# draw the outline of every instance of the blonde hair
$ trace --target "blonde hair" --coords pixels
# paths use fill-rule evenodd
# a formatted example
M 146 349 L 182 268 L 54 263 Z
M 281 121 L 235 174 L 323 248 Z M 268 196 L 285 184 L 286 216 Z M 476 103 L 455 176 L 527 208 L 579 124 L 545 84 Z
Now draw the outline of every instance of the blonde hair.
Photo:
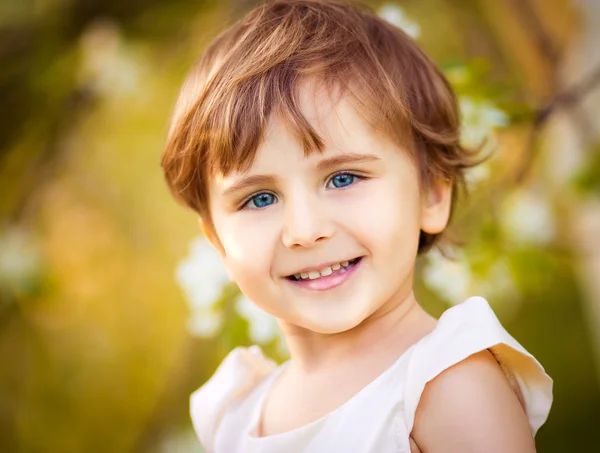
M 271 1 L 258 6 L 218 36 L 207 48 L 184 83 L 175 110 L 162 160 L 162 165 L 168 186 L 177 199 L 197 212 L 210 229 L 214 231 L 208 205 L 207 180 L 216 173 L 227 175 L 232 171 L 245 171 L 250 168 L 271 115 L 279 114 L 302 145 L 306 156 L 315 151 L 324 152 L 324 142 L 299 109 L 298 85 L 308 77 L 317 77 L 328 89 L 351 95 L 364 118 L 410 152 L 419 168 L 421 184 L 426 185 L 438 177 L 453 181 L 452 204 L 454 208 L 458 186 L 465 190 L 464 169 L 476 165 L 473 151 L 463 148 L 459 142 L 460 121 L 456 98 L 446 78 L 419 46 L 401 30 L 380 18 L 366 7 L 335 1 L 313 0 Z M 442 233 L 433 235 L 421 232 L 419 253 L 426 251 L 438 241 Z

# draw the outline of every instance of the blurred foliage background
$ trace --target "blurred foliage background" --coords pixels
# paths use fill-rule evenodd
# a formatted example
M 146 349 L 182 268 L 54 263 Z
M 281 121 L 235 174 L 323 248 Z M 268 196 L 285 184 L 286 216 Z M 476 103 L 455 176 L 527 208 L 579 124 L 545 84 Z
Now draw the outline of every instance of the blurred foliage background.
M 200 452 L 188 415 L 188 395 L 208 378 L 224 355 L 237 345 L 261 344 L 267 353 L 281 362 L 287 355 L 273 319 L 257 311 L 227 278 L 210 248 L 201 240 L 195 216 L 174 203 L 163 182 L 159 161 L 173 104 L 186 72 L 212 37 L 257 2 L 249 0 L 3 0 L 0 4 L 0 452 Z M 555 382 L 555 402 L 548 421 L 537 435 L 538 452 L 596 451 L 600 443 L 600 50 L 600 2 L 591 0 L 400 0 L 368 2 L 377 12 L 415 37 L 443 68 L 459 94 L 464 121 L 463 141 L 472 145 L 487 137 L 485 148 L 493 157 L 468 176 L 472 195 L 455 215 L 453 231 L 466 241 L 453 262 L 434 252 L 418 262 L 417 297 L 435 315 L 472 294 L 486 297 L 508 330 L 541 361 Z

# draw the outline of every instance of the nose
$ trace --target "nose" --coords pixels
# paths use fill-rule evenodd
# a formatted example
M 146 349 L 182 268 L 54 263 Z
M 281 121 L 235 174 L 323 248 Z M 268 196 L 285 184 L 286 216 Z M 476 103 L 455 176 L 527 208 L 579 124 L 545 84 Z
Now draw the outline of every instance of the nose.
M 318 198 L 318 195 L 306 195 L 288 200 L 284 207 L 284 223 L 282 235 L 282 240 L 285 246 L 289 248 L 302 247 L 310 247 L 323 240 L 332 236 L 334 229 L 333 223 L 325 208 Z

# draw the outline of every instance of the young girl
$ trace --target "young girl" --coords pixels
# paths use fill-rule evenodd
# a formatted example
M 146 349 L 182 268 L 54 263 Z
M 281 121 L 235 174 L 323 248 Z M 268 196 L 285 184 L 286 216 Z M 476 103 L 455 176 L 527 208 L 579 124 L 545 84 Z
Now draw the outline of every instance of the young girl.
M 276 452 L 433 452 L 535 452 L 534 435 L 547 418 L 552 400 L 552 382 L 536 359 L 505 331 L 484 298 L 473 296 L 435 319 L 421 308 L 412 290 L 415 259 L 438 242 L 450 219 L 458 187 L 464 186 L 464 169 L 474 165 L 474 154 L 459 146 L 459 118 L 455 97 L 447 81 L 423 51 L 404 33 L 367 10 L 341 3 L 312 0 L 293 0 L 262 4 L 215 39 L 205 52 L 182 90 L 163 159 L 166 179 L 175 196 L 198 213 L 204 234 L 218 251 L 229 274 L 249 300 L 277 318 L 292 357 L 279 368 L 256 347 L 234 349 L 211 379 L 191 396 L 191 414 L 199 439 L 207 453 Z

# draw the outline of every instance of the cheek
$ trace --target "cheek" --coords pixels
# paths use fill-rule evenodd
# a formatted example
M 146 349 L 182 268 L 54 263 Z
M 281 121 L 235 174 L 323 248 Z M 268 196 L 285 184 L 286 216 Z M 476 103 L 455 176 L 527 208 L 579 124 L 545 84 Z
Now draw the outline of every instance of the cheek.
M 263 277 L 270 272 L 275 242 L 273 238 L 275 233 L 269 230 L 270 222 L 249 217 L 269 214 L 264 213 L 249 213 L 249 215 L 239 215 L 220 224 L 218 229 L 222 244 L 226 254 L 225 261 L 234 279 L 241 286 L 247 281 L 256 281 L 257 277 Z
M 398 246 L 411 250 L 418 243 L 419 229 L 419 203 L 418 194 L 413 187 L 395 180 L 382 180 L 369 181 L 370 185 L 360 196 L 349 199 L 347 204 L 341 202 L 339 216 L 344 216 L 344 223 L 348 225 L 354 235 L 372 252 L 388 254 L 398 253 Z

